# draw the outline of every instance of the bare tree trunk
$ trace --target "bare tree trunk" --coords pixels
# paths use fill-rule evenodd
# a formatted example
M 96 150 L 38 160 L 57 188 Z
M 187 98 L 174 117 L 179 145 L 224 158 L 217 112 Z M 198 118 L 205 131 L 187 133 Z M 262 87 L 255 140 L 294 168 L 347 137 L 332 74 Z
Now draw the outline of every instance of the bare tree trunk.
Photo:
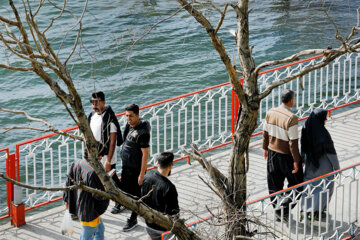
M 227 235 L 226 239 L 232 239 L 236 236 L 247 236 L 246 227 L 246 210 L 247 188 L 247 180 L 246 175 L 249 168 L 248 153 L 248 149 L 251 135 L 257 127 L 258 109 L 258 104 L 255 104 L 254 108 L 244 108 L 240 107 L 239 112 L 239 117 L 233 137 L 232 148 L 228 172 L 229 185 L 230 191 L 229 200 L 235 208 L 236 214 L 234 217 L 234 212 L 227 212 L 228 221 L 227 230 Z M 233 219 L 233 221 L 229 220 Z

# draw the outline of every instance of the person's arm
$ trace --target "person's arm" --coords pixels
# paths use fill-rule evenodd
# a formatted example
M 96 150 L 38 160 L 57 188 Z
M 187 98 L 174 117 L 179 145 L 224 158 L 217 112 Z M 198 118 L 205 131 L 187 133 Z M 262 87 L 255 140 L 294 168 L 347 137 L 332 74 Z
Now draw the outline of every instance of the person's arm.
M 299 137 L 298 128 L 298 120 L 295 114 L 294 116 L 290 119 L 288 131 L 289 141 L 289 145 L 290 151 L 294 161 L 293 166 L 294 166 L 294 170 L 292 172 L 293 174 L 297 173 L 299 169 L 301 166 L 301 159 L 299 151 L 298 142 Z
M 169 215 L 176 218 L 179 218 L 180 212 L 180 210 L 178 202 L 178 196 L 177 191 L 175 187 L 171 187 L 169 190 L 169 191 L 166 196 L 166 206 L 165 213 Z
M 116 132 L 114 133 L 110 133 L 110 144 L 108 152 L 107 158 L 104 164 L 104 167 L 107 173 L 108 172 L 111 170 L 111 160 L 115 151 L 116 143 Z
M 71 180 L 70 179 L 70 178 L 74 179 L 73 170 L 73 165 L 74 165 L 73 163 L 70 167 L 70 168 L 67 174 L 68 174 L 69 177 L 68 177 L 66 181 L 65 186 L 72 186 L 73 184 Z M 70 191 L 64 191 L 63 194 L 63 198 L 65 209 L 69 209 L 69 197 Z
M 263 139 L 262 145 L 263 150 L 264 148 L 264 157 L 266 161 L 268 154 L 269 137 L 266 119 L 264 122 L 263 132 L 263 136 L 262 141 Z
M 145 148 L 141 148 L 142 154 L 141 166 L 141 170 L 138 178 L 138 182 L 139 186 L 141 186 L 144 178 L 145 177 L 145 173 L 147 168 L 148 157 L 149 153 L 149 147 Z

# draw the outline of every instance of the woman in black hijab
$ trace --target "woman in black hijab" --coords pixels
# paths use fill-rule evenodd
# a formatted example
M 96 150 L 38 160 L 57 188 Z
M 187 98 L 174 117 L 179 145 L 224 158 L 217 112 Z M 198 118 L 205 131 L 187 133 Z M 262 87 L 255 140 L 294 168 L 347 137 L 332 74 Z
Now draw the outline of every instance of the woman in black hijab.
M 306 121 L 301 133 L 301 154 L 305 164 L 304 182 L 336 170 L 340 168 L 339 163 L 334 146 L 334 144 L 329 133 L 325 127 L 328 111 L 320 108 L 314 110 Z M 306 212 L 309 220 L 311 220 L 311 212 L 314 211 L 314 217 L 318 218 L 321 213 L 323 221 L 325 216 L 326 218 L 325 211 L 328 200 L 327 197 L 327 189 L 329 189 L 329 202 L 333 191 L 333 181 L 334 175 L 314 182 L 305 190 L 302 205 L 302 210 Z M 312 198 L 314 198 L 314 203 L 312 206 Z M 310 196 L 306 201 L 306 197 Z M 320 199 L 320 193 L 322 194 Z

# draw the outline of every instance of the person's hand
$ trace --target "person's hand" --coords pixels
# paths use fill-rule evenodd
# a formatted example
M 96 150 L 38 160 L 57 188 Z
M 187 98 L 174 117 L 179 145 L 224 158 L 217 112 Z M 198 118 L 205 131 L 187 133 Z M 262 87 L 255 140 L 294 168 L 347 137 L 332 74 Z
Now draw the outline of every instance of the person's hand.
M 70 209 L 69 208 L 68 202 L 65 202 L 65 206 L 64 204 L 66 210 Z
M 265 161 L 267 158 L 268 154 L 268 150 L 264 150 L 264 155 Z
M 145 175 L 144 173 L 140 173 L 139 177 L 138 178 L 138 182 L 139 186 L 141 186 Z
M 298 172 L 299 168 L 299 163 L 295 162 L 294 161 L 293 167 L 294 165 L 294 170 L 291 172 L 294 174 Z
M 105 161 L 104 166 L 106 172 L 109 172 L 111 169 L 111 162 Z

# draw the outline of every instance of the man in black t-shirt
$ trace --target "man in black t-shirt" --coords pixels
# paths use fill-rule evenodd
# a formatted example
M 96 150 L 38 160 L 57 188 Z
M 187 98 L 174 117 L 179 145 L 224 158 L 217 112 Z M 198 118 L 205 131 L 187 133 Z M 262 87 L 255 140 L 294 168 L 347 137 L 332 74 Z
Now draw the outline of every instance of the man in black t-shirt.
M 147 197 L 142 200 L 150 207 L 158 211 L 171 216 L 178 218 L 179 216 L 178 194 L 175 185 L 167 178 L 170 176 L 174 157 L 173 153 L 169 152 L 162 152 L 158 157 L 158 169 L 146 174 L 142 184 L 141 193 L 142 196 L 146 195 L 152 188 L 152 186 L 156 186 L 155 187 L 154 191 Z M 146 221 L 147 228 L 146 229 L 150 237 L 154 240 L 161 240 L 161 234 L 167 230 L 159 226 L 154 223 L 150 223 Z
M 121 185 L 122 190 L 132 195 L 140 197 L 141 189 L 147 166 L 149 152 L 150 132 L 151 128 L 149 122 L 140 118 L 138 105 L 132 104 L 125 107 L 125 114 L 127 122 L 124 133 L 124 142 L 122 146 L 121 156 L 122 162 Z M 123 229 L 123 231 L 131 231 L 137 224 L 137 214 L 133 211 L 131 215 Z

